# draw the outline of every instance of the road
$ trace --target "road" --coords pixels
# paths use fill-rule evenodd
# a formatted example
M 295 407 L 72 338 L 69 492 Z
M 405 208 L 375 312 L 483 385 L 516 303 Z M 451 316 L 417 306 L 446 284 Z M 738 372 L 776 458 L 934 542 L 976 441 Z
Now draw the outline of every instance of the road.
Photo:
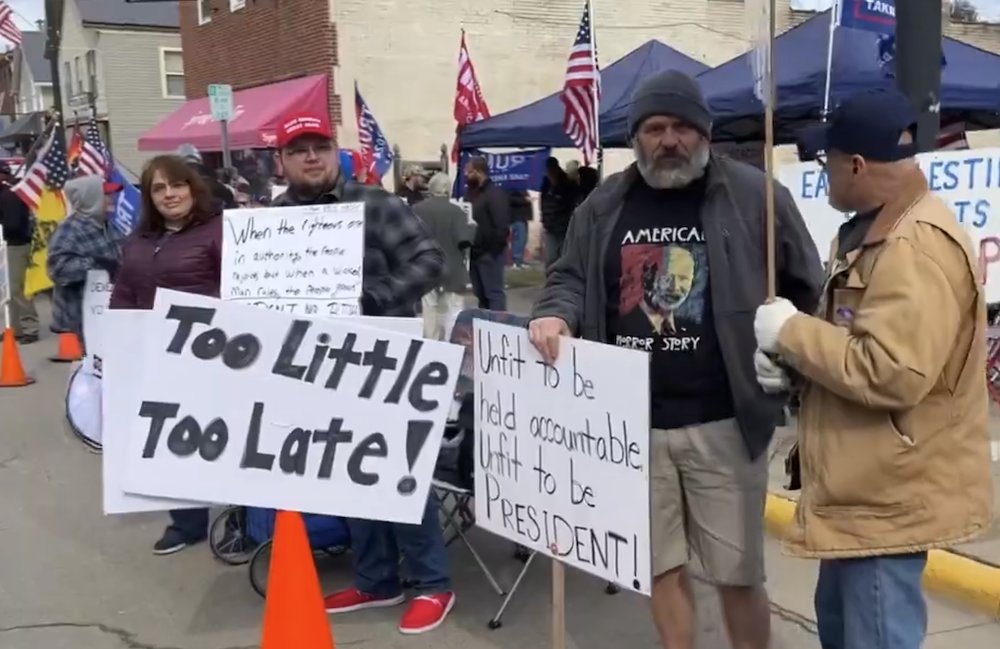
M 56 344 L 49 336 L 37 344 L 22 348 L 24 363 L 39 381 L 31 387 L 0 391 L 0 648 L 11 649 L 244 649 L 258 646 L 262 601 L 249 587 L 246 567 L 227 567 L 214 560 L 204 545 L 167 557 L 153 557 L 151 547 L 163 528 L 165 515 L 103 517 L 100 504 L 100 459 L 74 440 L 65 423 L 63 402 L 69 367 L 47 361 Z M 488 631 L 486 623 L 499 603 L 464 547 L 454 544 L 451 554 L 458 602 L 447 624 L 427 636 L 403 637 L 395 631 L 398 609 L 332 618 L 338 645 L 387 649 L 485 649 L 493 647 L 543 648 L 549 646 L 548 563 L 536 561 L 507 613 L 502 629 Z M 643 598 L 626 594 L 606 595 L 600 582 L 570 570 L 567 583 L 569 641 L 573 649 L 601 648 L 611 646 L 656 647 L 656 638 Z M 767 546 L 775 649 L 819 649 L 811 603 L 816 564 L 784 558 L 773 541 Z M 932 602 L 930 649 L 1000 647 L 1000 626 L 937 601 Z M 510 584 L 520 566 L 510 555 L 510 544 L 475 530 L 471 538 L 503 583 Z M 713 592 L 699 586 L 701 649 L 727 649 Z M 320 560 L 319 567 L 325 586 L 332 588 L 350 583 L 350 562 L 343 557 Z M 512 309 L 524 309 L 524 299 L 512 297 Z

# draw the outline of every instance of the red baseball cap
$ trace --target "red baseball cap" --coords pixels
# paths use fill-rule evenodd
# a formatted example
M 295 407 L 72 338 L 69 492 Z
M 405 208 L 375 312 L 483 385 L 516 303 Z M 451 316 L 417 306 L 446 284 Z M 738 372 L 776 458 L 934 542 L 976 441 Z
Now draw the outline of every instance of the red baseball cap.
M 297 114 L 283 119 L 278 126 L 276 133 L 276 146 L 283 149 L 295 138 L 306 135 L 312 135 L 328 139 L 333 139 L 333 132 L 330 126 L 328 117 L 311 114 Z
M 103 182 L 103 194 L 113 194 L 118 192 L 123 189 L 123 185 L 119 183 L 109 182 Z

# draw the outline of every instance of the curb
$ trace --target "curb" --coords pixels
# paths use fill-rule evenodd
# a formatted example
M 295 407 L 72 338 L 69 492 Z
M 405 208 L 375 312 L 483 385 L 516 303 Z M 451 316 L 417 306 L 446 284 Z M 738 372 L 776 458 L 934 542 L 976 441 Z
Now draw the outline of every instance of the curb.
M 946 550 L 930 550 L 923 578 L 924 587 L 933 592 L 959 602 L 984 613 L 995 620 L 1000 620 L 1000 568 L 992 566 Z M 765 519 L 768 530 L 773 536 L 781 538 L 793 519 L 795 510 L 795 502 L 784 497 L 769 493 L 766 500 Z

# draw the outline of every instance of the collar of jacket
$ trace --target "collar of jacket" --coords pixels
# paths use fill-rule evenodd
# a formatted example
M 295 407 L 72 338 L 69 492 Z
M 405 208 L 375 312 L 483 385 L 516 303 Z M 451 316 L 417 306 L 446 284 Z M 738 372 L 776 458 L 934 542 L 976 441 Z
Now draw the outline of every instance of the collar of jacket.
M 928 182 L 922 170 L 914 164 L 913 168 L 903 178 L 893 200 L 886 204 L 872 223 L 862 244 L 863 247 L 873 246 L 883 242 L 912 207 L 929 192 Z
M 139 232 L 139 236 L 143 238 L 153 238 L 158 239 L 168 232 L 173 235 L 181 233 L 193 228 L 204 224 L 219 216 L 221 214 L 217 212 L 210 214 L 204 218 L 196 220 L 190 219 L 181 226 L 178 230 L 170 231 L 165 228 L 157 231 L 143 231 Z

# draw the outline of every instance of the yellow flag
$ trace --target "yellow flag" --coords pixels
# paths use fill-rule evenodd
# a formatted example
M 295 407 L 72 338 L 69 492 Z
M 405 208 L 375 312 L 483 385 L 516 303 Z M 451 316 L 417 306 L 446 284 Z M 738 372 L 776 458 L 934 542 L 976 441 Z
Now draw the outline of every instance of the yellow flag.
M 29 296 L 50 289 L 53 284 L 47 273 L 47 254 L 49 240 L 61 221 L 65 218 L 67 211 L 63 191 L 47 189 L 41 194 L 38 207 L 35 211 L 35 227 L 31 247 L 31 257 L 25 280 L 25 294 Z

